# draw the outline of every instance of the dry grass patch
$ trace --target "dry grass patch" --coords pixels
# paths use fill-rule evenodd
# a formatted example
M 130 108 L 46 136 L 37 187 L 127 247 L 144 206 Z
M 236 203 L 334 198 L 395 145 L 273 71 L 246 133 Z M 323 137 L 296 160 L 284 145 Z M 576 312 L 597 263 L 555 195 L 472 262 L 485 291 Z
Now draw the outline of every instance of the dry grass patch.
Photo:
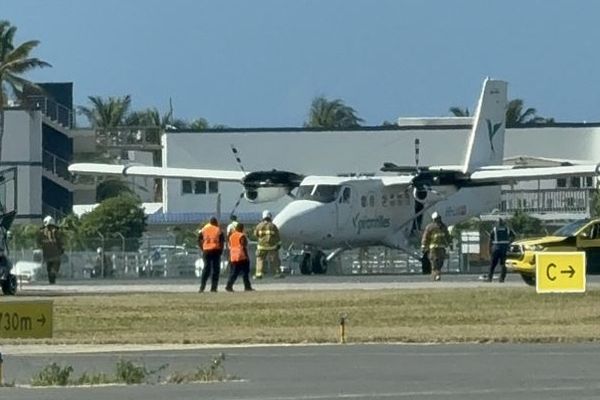
M 325 343 L 337 342 L 339 316 L 342 312 L 348 314 L 347 337 L 349 342 L 381 342 L 385 341 L 424 342 L 496 341 L 511 342 L 598 341 L 600 328 L 600 291 L 594 290 L 583 294 L 539 295 L 529 288 L 495 288 L 486 289 L 457 289 L 358 291 L 316 291 L 184 294 L 141 294 L 61 297 L 54 299 L 54 338 L 46 341 L 52 343 L 294 343 L 312 342 Z

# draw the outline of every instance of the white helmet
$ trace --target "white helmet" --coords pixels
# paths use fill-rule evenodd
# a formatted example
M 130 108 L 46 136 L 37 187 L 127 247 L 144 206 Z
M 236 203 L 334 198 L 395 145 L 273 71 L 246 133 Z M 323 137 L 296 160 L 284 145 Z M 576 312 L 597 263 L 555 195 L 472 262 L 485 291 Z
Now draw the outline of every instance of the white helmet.
M 431 216 L 432 220 L 434 220 L 434 221 L 442 217 L 440 215 L 437 211 L 434 211 Z
M 54 218 L 48 215 L 43 220 L 43 225 L 46 226 L 52 225 L 56 225 Z
M 268 210 L 264 210 L 262 214 L 262 219 L 271 218 L 272 218 L 272 215 L 270 211 Z

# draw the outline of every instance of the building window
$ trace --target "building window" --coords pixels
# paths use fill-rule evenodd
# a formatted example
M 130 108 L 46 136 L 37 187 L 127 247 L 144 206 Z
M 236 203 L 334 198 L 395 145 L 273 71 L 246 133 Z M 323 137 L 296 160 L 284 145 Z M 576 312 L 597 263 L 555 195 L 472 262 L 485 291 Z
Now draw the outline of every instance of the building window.
M 579 177 L 571 177 L 571 187 L 575 188 L 579 188 L 581 185 L 581 178 Z
M 566 186 L 566 178 L 559 178 L 555 181 L 557 182 L 557 187 L 560 188 L 565 188 Z
M 194 182 L 194 193 L 197 194 L 206 194 L 206 181 L 200 180 Z
M 587 177 L 585 177 L 585 187 L 589 188 L 593 187 L 593 177 L 589 176 Z
M 209 181 L 208 184 L 208 192 L 211 193 L 218 193 L 218 181 Z
M 191 194 L 192 192 L 192 181 L 188 180 L 183 180 L 182 183 L 182 193 L 185 194 Z

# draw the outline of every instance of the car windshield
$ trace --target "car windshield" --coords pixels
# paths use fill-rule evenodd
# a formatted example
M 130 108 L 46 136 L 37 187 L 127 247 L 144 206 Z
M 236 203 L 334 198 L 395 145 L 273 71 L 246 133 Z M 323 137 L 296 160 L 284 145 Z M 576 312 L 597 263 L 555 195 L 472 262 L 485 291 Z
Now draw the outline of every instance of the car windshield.
M 340 187 L 341 186 L 337 185 L 317 184 L 319 185 L 305 185 L 299 187 L 296 195 L 297 199 L 310 200 L 326 203 L 335 201 L 339 195 Z
M 570 223 L 566 225 L 555 231 L 553 235 L 555 236 L 566 237 L 572 236 L 590 221 L 587 219 L 583 220 L 581 220 Z

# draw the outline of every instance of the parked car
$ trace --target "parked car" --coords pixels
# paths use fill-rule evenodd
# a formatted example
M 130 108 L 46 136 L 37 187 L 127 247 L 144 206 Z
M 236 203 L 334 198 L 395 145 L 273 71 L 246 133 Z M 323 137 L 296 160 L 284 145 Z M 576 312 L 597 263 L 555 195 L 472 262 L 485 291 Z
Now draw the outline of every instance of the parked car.
M 583 219 L 567 224 L 548 236 L 537 238 L 519 240 L 512 243 L 507 254 L 506 266 L 509 271 L 519 273 L 524 281 L 529 285 L 536 286 L 536 252 L 551 251 L 562 252 L 581 251 L 586 253 L 586 273 L 600 273 L 600 219 Z

